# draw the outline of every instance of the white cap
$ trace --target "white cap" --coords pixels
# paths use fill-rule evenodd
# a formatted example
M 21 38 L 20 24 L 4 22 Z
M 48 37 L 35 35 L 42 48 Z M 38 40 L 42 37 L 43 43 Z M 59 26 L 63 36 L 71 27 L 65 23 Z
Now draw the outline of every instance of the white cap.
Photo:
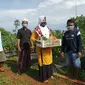
M 24 18 L 23 21 L 27 21 L 28 23 L 28 19 Z

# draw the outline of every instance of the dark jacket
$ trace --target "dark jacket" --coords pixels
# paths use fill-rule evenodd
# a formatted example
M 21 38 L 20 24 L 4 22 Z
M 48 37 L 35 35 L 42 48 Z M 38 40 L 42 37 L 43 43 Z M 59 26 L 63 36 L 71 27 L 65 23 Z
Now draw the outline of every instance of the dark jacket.
M 65 32 L 62 40 L 62 44 L 61 51 L 64 52 L 75 52 L 75 53 L 83 51 L 82 50 L 82 46 L 81 35 L 79 29 L 75 28 L 74 29 L 74 30 L 70 32 L 68 31 Z

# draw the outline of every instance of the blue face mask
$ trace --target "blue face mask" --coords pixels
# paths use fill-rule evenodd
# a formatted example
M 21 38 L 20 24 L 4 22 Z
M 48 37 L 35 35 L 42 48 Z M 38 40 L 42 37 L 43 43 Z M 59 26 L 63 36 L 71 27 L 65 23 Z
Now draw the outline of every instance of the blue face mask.
M 74 28 L 74 26 L 67 26 L 68 31 L 69 30 L 73 30 Z
M 28 25 L 29 24 L 22 24 L 24 28 L 25 26 L 27 29 Z

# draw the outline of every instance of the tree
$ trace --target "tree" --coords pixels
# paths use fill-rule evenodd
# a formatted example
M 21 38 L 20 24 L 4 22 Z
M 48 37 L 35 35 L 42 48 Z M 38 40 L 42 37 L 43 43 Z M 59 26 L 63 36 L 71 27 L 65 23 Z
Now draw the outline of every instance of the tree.
M 82 16 L 77 16 L 75 19 L 73 16 L 73 18 L 76 22 L 81 32 L 82 38 L 82 43 L 84 51 L 85 49 L 85 16 L 81 15 Z
M 53 47 L 53 55 L 55 61 L 55 57 L 60 55 L 60 53 L 61 47 L 59 46 L 55 47 Z M 54 29 L 53 34 L 56 38 L 61 39 L 63 34 L 63 32 L 59 30 L 55 30 Z
M 16 34 L 18 27 L 19 25 L 20 27 L 20 21 L 17 19 L 14 21 L 15 29 L 12 31 L 16 33 L 14 34 Z

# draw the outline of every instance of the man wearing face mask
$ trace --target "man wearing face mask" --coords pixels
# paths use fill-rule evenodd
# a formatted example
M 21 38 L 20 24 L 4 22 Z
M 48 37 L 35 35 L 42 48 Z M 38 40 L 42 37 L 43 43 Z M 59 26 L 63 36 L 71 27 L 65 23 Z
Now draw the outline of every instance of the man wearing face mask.
M 73 75 L 73 77 L 75 73 L 76 74 L 76 78 L 78 78 L 79 73 L 79 69 L 77 67 L 76 69 L 75 60 L 79 57 L 81 57 L 82 47 L 81 34 L 79 30 L 79 28 L 78 30 L 76 26 L 75 25 L 75 21 L 73 19 L 69 19 L 67 22 L 67 31 L 64 33 L 62 41 L 61 53 L 61 57 L 62 55 L 63 57 L 66 52 L 66 58 L 67 56 L 66 62 L 69 67 L 71 67 Z
M 22 28 L 18 30 L 17 36 L 18 44 L 19 57 L 18 62 L 18 74 L 20 74 L 20 71 L 23 70 L 25 71 L 30 68 L 30 63 L 31 65 L 30 61 L 31 63 L 30 53 L 30 49 L 31 41 L 30 43 L 31 32 L 28 28 L 28 20 L 26 19 L 25 18 L 22 22 Z

